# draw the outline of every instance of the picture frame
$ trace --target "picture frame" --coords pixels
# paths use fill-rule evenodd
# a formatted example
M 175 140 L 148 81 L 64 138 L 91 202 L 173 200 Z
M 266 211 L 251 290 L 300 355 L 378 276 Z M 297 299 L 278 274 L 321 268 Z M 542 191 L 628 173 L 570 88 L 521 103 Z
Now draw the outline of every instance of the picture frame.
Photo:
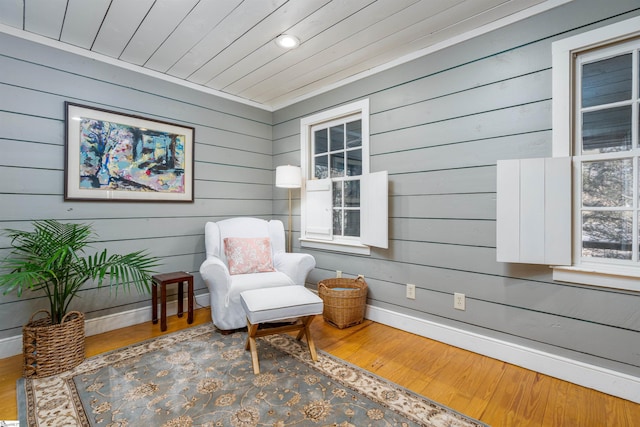
M 193 127 L 108 110 L 65 101 L 65 179 L 64 200 L 95 201 L 167 202 L 194 202 L 194 151 L 195 131 Z

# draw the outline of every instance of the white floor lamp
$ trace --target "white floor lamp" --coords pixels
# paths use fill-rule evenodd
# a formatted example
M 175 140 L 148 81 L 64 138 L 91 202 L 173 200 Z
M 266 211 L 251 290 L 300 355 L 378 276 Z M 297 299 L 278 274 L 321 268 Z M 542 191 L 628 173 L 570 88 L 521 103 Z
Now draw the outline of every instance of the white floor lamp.
M 288 244 L 287 251 L 292 253 L 292 213 L 291 190 L 294 188 L 301 188 L 301 168 L 297 166 L 285 165 L 287 166 L 278 166 L 276 169 L 276 187 L 288 189 L 289 215 L 288 220 Z

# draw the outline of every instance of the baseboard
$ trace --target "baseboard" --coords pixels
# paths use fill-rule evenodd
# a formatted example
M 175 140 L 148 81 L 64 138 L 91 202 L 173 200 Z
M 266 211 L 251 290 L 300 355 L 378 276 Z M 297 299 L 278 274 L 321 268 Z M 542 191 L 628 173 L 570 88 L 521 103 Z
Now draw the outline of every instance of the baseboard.
M 380 308 L 367 306 L 366 318 L 371 320 L 480 354 L 582 386 L 635 402 L 640 404 L 640 378 L 615 371 L 515 344 L 403 314 Z
M 640 378 L 593 365 L 470 332 L 407 315 L 368 305 L 365 318 L 390 326 L 490 357 L 566 381 L 638 403 L 640 403 Z M 145 322 L 151 321 L 151 306 L 93 319 L 86 320 L 85 333 L 89 336 Z M 22 335 L 0 340 L 0 359 L 22 353 Z M 196 295 L 196 304 L 205 308 L 210 305 L 209 294 Z M 167 311 L 169 315 L 177 313 L 177 301 L 167 303 Z
M 97 318 L 89 319 L 85 321 L 85 335 L 90 336 L 142 323 L 151 321 L 152 317 L 152 310 L 150 306 L 131 310 L 125 312 L 108 315 Z M 0 340 L 0 359 L 20 354 L 22 353 L 22 335 L 5 338 Z M 195 300 L 196 306 L 207 307 L 210 305 L 209 293 L 196 295 Z M 177 300 L 167 302 L 167 314 L 172 315 L 177 313 Z M 184 308 L 186 309 L 188 299 L 184 298 Z

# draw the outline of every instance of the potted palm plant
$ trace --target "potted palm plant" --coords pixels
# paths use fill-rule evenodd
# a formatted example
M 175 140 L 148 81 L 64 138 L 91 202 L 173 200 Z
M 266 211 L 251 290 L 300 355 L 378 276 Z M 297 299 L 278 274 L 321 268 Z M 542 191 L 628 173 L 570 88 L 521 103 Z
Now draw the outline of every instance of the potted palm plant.
M 106 249 L 91 255 L 86 253 L 96 236 L 91 225 L 59 222 L 55 220 L 41 220 L 32 222 L 34 231 L 7 229 L 4 234 L 10 239 L 12 248 L 7 257 L 0 261 L 0 288 L 4 288 L 4 295 L 15 291 L 20 298 L 25 290 L 44 292 L 49 302 L 49 316 L 45 319 L 33 320 L 35 313 L 23 330 L 24 376 L 29 377 L 47 376 L 72 368 L 84 360 L 84 313 L 69 311 L 71 302 L 85 283 L 93 280 L 100 288 L 107 282 L 112 289 L 122 287 L 128 291 L 133 284 L 140 292 L 149 291 L 152 269 L 159 265 L 159 259 L 141 250 L 123 255 L 108 255 Z

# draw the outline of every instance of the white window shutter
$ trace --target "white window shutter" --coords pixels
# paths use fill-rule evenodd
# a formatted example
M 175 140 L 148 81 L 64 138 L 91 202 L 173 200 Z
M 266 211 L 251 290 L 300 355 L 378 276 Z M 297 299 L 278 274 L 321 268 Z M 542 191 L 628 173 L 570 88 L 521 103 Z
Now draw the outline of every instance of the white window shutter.
M 305 203 L 306 207 L 305 230 L 305 237 L 312 239 L 328 240 L 332 240 L 332 184 L 330 179 L 323 179 L 321 180 L 307 180 L 305 184 L 306 198 Z
M 520 252 L 520 160 L 501 160 L 497 162 L 496 233 L 496 253 L 497 261 L 502 262 L 519 262 Z
M 571 265 L 571 157 L 558 157 L 552 158 L 503 160 L 498 161 L 497 174 L 497 218 L 496 231 L 497 261 L 554 265 Z
M 388 175 L 387 171 L 382 171 L 363 175 L 361 179 L 361 243 L 370 246 L 388 248 Z

